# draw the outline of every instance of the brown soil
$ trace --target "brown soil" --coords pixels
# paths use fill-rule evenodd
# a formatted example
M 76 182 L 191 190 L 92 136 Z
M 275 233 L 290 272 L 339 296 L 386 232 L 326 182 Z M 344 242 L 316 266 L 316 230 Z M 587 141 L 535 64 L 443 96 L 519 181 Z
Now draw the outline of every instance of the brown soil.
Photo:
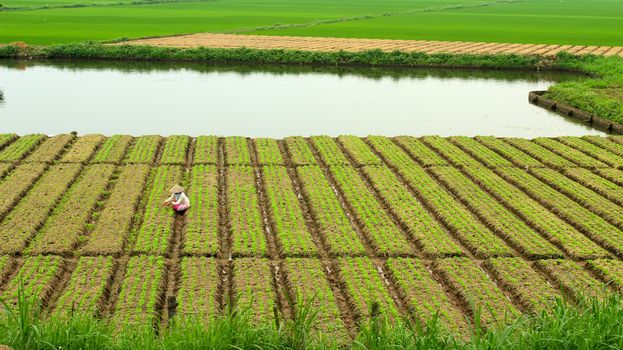
M 497 43 L 463 42 L 408 40 L 334 38 L 277 36 L 241 35 L 233 34 L 199 33 L 195 34 L 133 40 L 111 45 L 145 45 L 163 47 L 191 48 L 198 47 L 226 48 L 283 49 L 311 51 L 337 51 L 341 50 L 353 52 L 365 50 L 378 49 L 388 52 L 398 50 L 410 52 L 441 53 L 483 53 L 493 54 L 500 53 L 528 55 L 533 54 L 552 56 L 563 50 L 579 55 L 586 54 L 623 55 L 623 47 L 597 46 L 546 45 Z

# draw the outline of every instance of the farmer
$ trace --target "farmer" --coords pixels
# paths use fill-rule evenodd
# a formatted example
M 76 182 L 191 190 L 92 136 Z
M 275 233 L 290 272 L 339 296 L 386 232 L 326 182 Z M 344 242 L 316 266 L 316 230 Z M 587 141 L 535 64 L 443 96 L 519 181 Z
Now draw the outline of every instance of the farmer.
M 171 195 L 168 199 L 163 202 L 163 205 L 167 206 L 171 206 L 174 211 L 178 213 L 183 213 L 190 207 L 190 203 L 189 199 L 184 192 L 184 188 L 178 185 L 175 185 L 170 189 Z

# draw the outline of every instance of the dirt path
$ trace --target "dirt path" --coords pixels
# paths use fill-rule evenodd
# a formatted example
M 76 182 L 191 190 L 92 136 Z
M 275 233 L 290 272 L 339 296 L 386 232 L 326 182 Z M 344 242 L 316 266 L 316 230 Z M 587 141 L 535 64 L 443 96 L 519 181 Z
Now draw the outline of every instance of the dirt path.
M 284 49 L 310 51 L 348 51 L 352 52 L 375 49 L 379 49 L 383 51 L 393 51 L 397 50 L 409 52 L 440 53 L 456 53 L 493 54 L 497 53 L 531 55 L 536 54 L 547 56 L 552 56 L 563 50 L 577 55 L 594 54 L 609 56 L 617 55 L 623 57 L 623 47 L 526 44 L 463 42 L 407 40 L 365 39 L 306 37 L 247 35 L 205 33 L 186 35 L 134 40 L 114 45 L 146 45 L 164 47 L 193 48 L 198 47 L 225 48 Z

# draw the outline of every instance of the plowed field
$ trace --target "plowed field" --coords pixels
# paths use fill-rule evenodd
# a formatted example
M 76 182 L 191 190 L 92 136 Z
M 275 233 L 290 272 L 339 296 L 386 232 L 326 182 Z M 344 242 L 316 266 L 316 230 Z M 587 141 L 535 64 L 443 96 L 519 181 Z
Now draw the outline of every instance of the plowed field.
M 279 49 L 309 51 L 349 51 L 353 52 L 376 49 L 386 51 L 422 52 L 430 54 L 437 53 L 476 54 L 512 54 L 553 56 L 563 51 L 577 55 L 585 55 L 590 54 L 610 56 L 623 56 L 623 47 L 558 45 L 493 43 L 480 42 L 409 40 L 368 39 L 325 38 L 319 37 L 267 36 L 206 33 L 134 40 L 122 44 L 159 46 L 164 47 L 192 48 L 197 47 L 228 48 Z

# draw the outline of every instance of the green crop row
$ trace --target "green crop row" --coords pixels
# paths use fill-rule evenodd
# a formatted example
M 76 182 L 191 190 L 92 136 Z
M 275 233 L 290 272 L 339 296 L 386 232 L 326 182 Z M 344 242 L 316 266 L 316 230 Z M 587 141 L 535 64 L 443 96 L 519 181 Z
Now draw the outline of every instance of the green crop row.
M 401 319 L 401 315 L 380 274 L 378 269 L 370 259 L 366 257 L 359 258 L 339 258 L 339 264 L 340 274 L 343 280 L 346 291 L 350 298 L 348 299 L 351 307 L 355 312 L 361 322 L 366 322 L 371 316 L 372 303 L 377 303 L 379 307 L 379 311 L 381 315 L 395 321 Z
M 542 181 L 561 192 L 590 210 L 604 218 L 609 222 L 618 227 L 623 229 L 623 207 L 620 206 L 604 198 L 599 194 L 577 182 L 574 181 L 553 169 L 534 169 L 529 172 Z
M 465 172 L 469 175 L 471 179 L 485 189 L 533 228 L 549 239 L 553 243 L 571 256 L 577 259 L 583 259 L 608 255 L 606 251 L 539 203 L 516 187 L 510 184 L 490 170 L 485 168 L 464 168 Z
M 227 206 L 232 238 L 232 254 L 236 255 L 251 256 L 262 256 L 267 254 L 267 246 L 256 183 L 253 167 L 247 166 L 232 166 L 227 168 Z
M 175 136 L 169 136 L 166 140 L 163 150 L 161 158 L 160 163 L 164 165 L 185 165 L 188 152 L 191 140 L 189 136 L 177 135 Z
M 459 202 L 453 198 L 451 194 L 446 191 L 405 153 L 387 138 L 383 137 L 368 137 L 369 142 L 385 159 L 388 164 L 402 176 L 409 186 L 426 204 L 427 208 L 433 212 L 438 219 L 442 221 L 473 254 L 479 257 L 508 256 L 513 254 L 511 249 L 498 237 L 482 224 Z
M 253 140 L 257 152 L 258 160 L 259 165 L 284 165 L 284 160 L 280 150 L 277 140 L 268 138 L 257 138 Z
M 610 168 L 599 168 L 594 170 L 596 173 L 619 186 L 623 187 L 623 170 L 616 169 Z
M 23 164 L 18 166 L 5 178 L 0 181 L 0 191 L 3 195 L 0 198 L 0 218 L 4 217 L 15 205 L 27 191 L 45 171 L 47 167 L 45 164 Z
M 468 326 L 462 313 L 451 301 L 441 286 L 431 275 L 428 269 L 421 260 L 410 258 L 389 258 L 386 263 L 387 268 L 400 291 L 403 295 L 411 312 L 418 318 L 422 325 L 427 324 L 436 314 L 442 325 L 455 332 L 466 333 Z
M 251 165 L 251 157 L 249 148 L 248 139 L 244 137 L 225 137 L 225 159 L 227 165 Z
M 604 148 L 595 145 L 584 139 L 577 137 L 566 136 L 557 138 L 557 141 L 578 151 L 585 153 L 591 157 L 586 158 L 586 162 L 577 163 L 581 165 L 585 164 L 589 167 L 594 166 L 603 166 L 598 163 L 593 163 L 595 159 L 610 166 L 617 167 L 623 166 L 623 157 L 612 153 Z M 569 153 L 566 148 L 563 151 L 566 156 Z M 585 160 L 585 157 L 581 158 Z M 593 165 L 587 165 L 592 163 Z
M 218 182 L 219 174 L 215 165 L 197 165 L 192 168 L 190 179 L 190 186 L 188 194 L 192 209 L 187 212 L 186 225 L 185 227 L 183 252 L 187 254 L 206 254 L 215 255 L 219 248 L 219 240 L 218 233 L 219 223 L 218 192 L 219 194 Z
M 286 168 L 282 166 L 266 166 L 262 168 L 265 192 L 268 202 L 268 210 L 273 222 L 276 235 L 282 252 L 287 256 L 309 256 L 317 254 L 317 248 L 313 241 L 311 234 L 306 222 L 298 199 L 295 193 Z
M 300 180 L 304 195 L 309 204 L 312 215 L 322 235 L 328 246 L 330 253 L 342 255 L 343 254 L 354 255 L 365 254 L 365 250 L 343 209 L 333 189 L 320 168 L 315 166 L 308 166 L 296 168 L 297 176 Z
M 26 156 L 42 142 L 47 138 L 44 134 L 33 134 L 21 137 L 0 151 L 0 162 L 12 162 L 20 160 Z M 8 137 L 7 140 L 11 140 Z M 9 142 L 5 142 L 5 144 Z
M 562 173 L 574 180 L 598 193 L 602 196 L 620 205 L 623 205 L 623 187 L 610 181 L 603 177 L 598 175 L 587 169 L 581 168 L 565 168 Z M 620 172 L 617 176 L 621 176 Z M 622 181 L 623 177 L 621 177 Z
M 347 336 L 347 331 L 344 323 L 335 297 L 328 281 L 323 271 L 323 267 L 319 260 L 315 259 L 301 258 L 286 258 L 285 265 L 288 287 L 294 293 L 292 301 L 300 306 L 310 306 L 316 314 L 316 322 L 314 326 L 316 330 L 324 333 L 328 333 L 332 336 L 337 338 Z M 296 310 L 293 304 L 291 309 Z
M 597 297 L 603 296 L 607 291 L 606 286 L 601 282 L 595 278 L 579 264 L 570 260 L 564 259 L 554 259 L 550 260 L 543 260 L 537 261 L 536 265 L 543 270 L 557 283 L 559 288 L 573 298 L 579 295 Z
M 354 136 L 339 136 L 337 140 L 342 146 L 345 150 L 348 155 L 352 158 L 356 166 L 374 165 L 378 165 L 382 164 L 381 160 L 377 157 L 361 138 Z
M 106 287 L 112 275 L 114 263 L 112 257 L 81 257 L 72 273 L 68 283 L 59 299 L 53 311 L 53 316 L 70 317 L 75 315 L 92 316 L 99 314 L 99 305 L 105 293 Z
M 200 136 L 196 138 L 195 147 L 193 157 L 193 164 L 209 164 L 214 165 L 218 164 L 218 155 L 219 141 L 218 137 L 214 136 Z
M 619 290 L 623 290 L 623 262 L 618 260 L 606 259 L 599 259 L 597 260 L 592 260 L 587 262 L 587 266 L 597 273 L 606 283 Z
M 582 139 L 587 141 L 606 150 L 619 156 L 623 157 L 623 145 L 612 141 L 605 137 L 595 136 L 592 135 L 582 136 Z
M 72 134 L 62 134 L 49 138 L 40 144 L 41 145 L 25 159 L 25 162 L 39 162 L 50 163 L 56 160 L 59 156 L 69 145 L 76 137 Z
M 522 167 L 540 167 L 544 166 L 541 162 L 519 149 L 514 147 L 510 144 L 501 139 L 491 136 L 478 136 L 474 139 L 481 144 L 510 160 L 514 165 Z
M 431 171 L 452 193 L 475 212 L 488 227 L 506 240 L 512 246 L 520 252 L 531 258 L 562 257 L 562 253 L 554 246 L 527 225 L 489 195 L 477 185 L 455 168 L 449 167 L 432 167 Z
M 507 180 L 519 187 L 533 197 L 537 199 L 551 210 L 576 227 L 593 240 L 615 252 L 619 255 L 623 256 L 623 233 L 600 217 L 539 180 L 521 169 L 507 168 L 499 168 L 499 174 Z
M 12 266 L 13 260 L 10 256 L 4 255 L 0 255 L 0 280 L 4 280 L 6 275 L 10 273 L 10 267 Z
M 606 164 L 592 157 L 591 157 L 577 149 L 569 146 L 556 140 L 549 138 L 541 137 L 533 140 L 533 142 L 570 161 L 573 163 L 583 167 L 605 167 Z M 573 143 L 569 139 L 566 143 Z
M 18 272 L 5 287 L 0 296 L 1 299 L 10 307 L 17 307 L 19 289 L 22 288 L 22 291 L 28 299 L 37 303 L 44 302 L 46 297 L 51 293 L 52 283 L 59 275 L 61 271 L 62 258 L 58 256 L 46 255 L 47 256 L 26 257 Z
M 461 136 L 447 138 L 449 139 L 447 140 L 462 149 L 462 150 L 481 162 L 486 166 L 489 167 L 512 166 L 514 164 L 509 161 L 484 145 L 472 138 Z
M 561 297 L 557 290 L 550 285 L 547 280 L 540 276 L 526 261 L 519 258 L 494 258 L 487 261 L 486 265 L 494 277 L 505 289 L 510 291 L 521 303 L 524 308 L 534 313 L 538 313 L 544 310 L 550 310 L 555 304 L 557 299 Z
M 482 164 L 464 152 L 456 146 L 451 143 L 447 139 L 437 136 L 429 136 L 421 138 L 424 143 L 441 154 L 441 155 L 447 159 L 454 165 L 460 167 L 475 167 L 482 166 Z
M 151 136 L 142 136 L 135 139 L 134 143 L 130 146 L 124 159 L 124 163 L 133 163 L 150 164 L 154 162 L 160 145 L 163 139 L 161 136 L 153 135 Z
M 434 268 L 439 272 L 454 291 L 461 299 L 463 303 L 471 309 L 474 316 L 478 313 L 483 326 L 488 327 L 499 326 L 511 322 L 521 314 L 513 305 L 507 297 L 485 273 L 481 268 L 468 258 L 448 258 L 434 261 Z
M 101 147 L 94 157 L 91 163 L 110 163 L 119 164 L 122 160 L 128 148 L 133 141 L 133 137 L 126 135 L 114 135 L 106 140 Z
M 27 252 L 31 254 L 59 254 L 72 252 L 86 228 L 87 221 L 91 218 L 91 212 L 106 189 L 108 183 L 115 169 L 115 165 L 102 164 L 87 167 L 79 178 L 69 189 L 47 219 L 45 223 L 28 247 Z
M 137 164 L 139 165 L 126 165 L 121 172 L 109 197 L 103 210 L 100 215 L 93 231 L 88 237 L 86 244 L 82 249 L 82 253 L 93 254 L 119 254 L 123 249 L 124 243 L 129 233 L 138 204 L 150 172 L 149 166 Z
M 92 156 L 96 149 L 104 142 L 105 138 L 103 135 L 93 134 L 95 135 L 88 135 L 80 137 L 63 156 L 60 161 L 68 163 L 84 163 L 88 161 Z
M 251 318 L 254 323 L 266 325 L 273 323 L 274 317 L 274 313 L 273 308 L 277 306 L 276 299 L 276 295 L 273 289 L 273 277 L 271 265 L 267 259 L 257 258 L 240 258 L 234 260 L 234 269 L 233 273 L 235 296 L 237 304 L 241 309 L 248 309 L 251 313 Z
M 27 194 L 4 219 L 0 224 L 0 253 L 16 253 L 22 250 L 29 239 L 35 234 L 37 229 L 42 225 L 58 199 L 62 196 L 81 170 L 81 166 L 77 164 L 54 165 L 35 183 L 34 188 L 30 190 Z
M 291 164 L 295 166 L 314 165 L 318 164 L 311 149 L 308 144 L 305 138 L 298 136 L 294 137 L 288 137 L 284 139 L 284 143 L 286 147 L 289 157 Z
M 394 174 L 387 167 L 379 166 L 364 166 L 362 169 L 364 173 L 385 204 L 406 230 L 416 241 L 418 245 L 426 256 L 431 257 L 441 257 L 463 255 L 461 248 L 457 245 L 417 199 L 411 195 Z
M 355 219 L 366 235 L 371 242 L 377 252 L 385 256 L 404 255 L 409 255 L 414 253 L 405 237 L 400 230 L 392 221 L 360 176 L 352 167 L 346 166 L 335 166 L 330 168 L 331 173 L 353 213 Z
M 170 195 L 169 190 L 173 185 L 181 183 L 182 177 L 182 168 L 179 166 L 161 166 L 152 170 L 153 177 L 147 193 L 146 205 L 142 223 L 137 233 L 135 244 L 132 251 L 137 252 L 161 254 L 166 252 L 173 228 L 174 214 L 171 208 L 163 206 L 162 202 Z
M 399 136 L 394 139 L 397 144 L 404 148 L 409 155 L 420 163 L 424 166 L 441 166 L 448 165 L 448 162 L 442 158 L 424 144 L 421 140 L 414 137 L 406 136 Z
M 312 144 L 318 152 L 322 158 L 325 164 L 329 166 L 338 165 L 349 165 L 350 163 L 341 150 L 337 143 L 331 137 L 327 136 L 312 136 L 310 140 Z
M 128 264 L 117 301 L 114 310 L 113 320 L 116 324 L 125 325 L 145 326 L 153 324 L 158 320 L 157 310 L 160 303 L 163 302 L 161 288 L 162 281 L 166 273 L 165 268 L 165 263 L 163 257 L 145 256 L 136 256 L 129 259 Z
M 18 139 L 18 136 L 15 134 L 0 134 L 0 149 L 4 148 L 6 146 L 17 139 Z
M 536 143 L 529 140 L 516 138 L 508 138 L 503 140 L 508 143 L 546 165 L 551 167 L 558 168 L 569 167 L 574 166 L 574 163 L 556 154 Z
M 180 288 L 177 297 L 178 304 L 177 313 L 183 318 L 187 318 L 194 317 L 200 320 L 208 321 L 218 315 L 219 311 L 218 295 L 220 288 L 219 269 L 221 268 L 218 263 L 214 258 L 199 257 L 186 257 L 182 259 L 181 266 Z

